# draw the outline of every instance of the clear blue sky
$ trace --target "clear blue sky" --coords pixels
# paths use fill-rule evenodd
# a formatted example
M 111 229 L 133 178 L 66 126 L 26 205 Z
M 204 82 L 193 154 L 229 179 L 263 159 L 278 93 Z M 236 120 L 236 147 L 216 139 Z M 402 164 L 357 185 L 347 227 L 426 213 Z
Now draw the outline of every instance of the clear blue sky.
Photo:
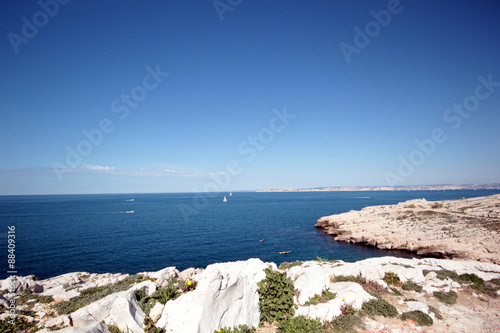
M 389 185 L 390 179 L 397 179 L 396 185 L 500 182 L 500 4 L 496 0 L 486 1 L 280 1 L 220 0 L 216 9 L 212 1 L 113 1 L 43 0 L 45 11 L 37 1 L 0 1 L 0 27 L 2 34 L 0 49 L 0 194 L 178 192 L 210 190 L 231 191 L 270 188 L 363 185 Z M 442 129 L 439 141 L 420 149 L 414 140 L 432 140 L 432 131 Z M 466 103 L 471 112 L 453 111 L 453 105 Z M 79 155 L 67 159 L 68 149 Z M 83 133 L 93 133 L 94 144 Z M 379 24 L 371 13 L 379 13 Z M 232 175 L 225 174 L 229 162 Z M 367 28 L 369 35 L 358 35 Z M 219 185 L 212 178 L 219 177 Z

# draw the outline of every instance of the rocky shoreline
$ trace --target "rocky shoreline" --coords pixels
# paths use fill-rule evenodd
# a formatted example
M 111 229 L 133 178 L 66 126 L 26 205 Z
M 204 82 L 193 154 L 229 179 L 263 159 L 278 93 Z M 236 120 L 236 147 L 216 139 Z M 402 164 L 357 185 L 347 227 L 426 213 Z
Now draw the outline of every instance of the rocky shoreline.
M 430 258 L 412 259 L 384 257 L 368 259 L 352 263 L 321 259 L 303 262 L 283 263 L 278 267 L 273 263 L 266 263 L 258 259 L 209 265 L 204 269 L 190 269 L 180 272 L 173 266 L 154 272 L 145 272 L 130 276 L 126 274 L 91 274 L 84 272 L 70 273 L 40 281 L 33 276 L 19 277 L 12 293 L 5 293 L 12 283 L 8 280 L 0 281 L 3 296 L 0 296 L 2 332 L 17 332 L 7 326 L 11 312 L 15 313 L 17 323 L 31 322 L 24 331 L 28 333 L 43 328 L 40 333 L 54 331 L 62 333 L 155 332 L 196 333 L 233 332 L 227 329 L 245 325 L 256 328 L 251 332 L 265 333 L 298 331 L 281 331 L 276 324 L 259 326 L 261 316 L 260 281 L 267 278 L 268 270 L 281 274 L 293 284 L 295 317 L 304 316 L 310 321 L 317 319 L 324 323 L 341 323 L 346 319 L 358 318 L 353 332 L 498 332 L 500 328 L 500 265 L 470 261 L 457 261 Z M 8 311 L 13 299 L 15 304 L 15 311 Z M 309 330 L 303 332 L 337 332 Z M 418 315 L 412 321 L 409 314 Z
M 190 268 L 181 272 L 172 266 L 155 272 L 143 272 L 133 275 L 123 274 L 74 272 L 39 281 L 34 275 L 0 280 L 0 331 L 8 333 L 56 332 L 65 333 L 248 333 L 277 333 L 306 332 L 317 333 L 348 332 L 380 333 L 427 332 L 500 332 L 500 272 L 498 238 L 500 215 L 500 195 L 485 197 L 448 201 L 429 202 L 423 199 L 407 201 L 396 205 L 368 207 L 361 210 L 320 218 L 316 225 L 341 241 L 367 244 L 386 249 L 399 249 L 460 260 L 430 258 L 412 259 L 390 257 L 372 258 L 352 263 L 318 258 L 314 261 L 283 263 L 279 266 L 256 259 L 234 262 L 212 264 L 203 269 Z M 270 320 L 277 312 L 281 318 Z M 246 329 L 236 329 L 244 324 Z M 288 295 L 288 301 L 281 296 Z
M 318 220 L 315 226 L 334 236 L 337 241 L 370 245 L 383 249 L 393 249 L 410 251 L 422 255 L 462 260 L 473 260 L 500 264 L 500 246 L 499 242 L 500 222 L 500 195 L 455 200 L 429 201 L 422 199 L 412 200 L 393 205 L 367 207 L 360 210 L 323 217 Z

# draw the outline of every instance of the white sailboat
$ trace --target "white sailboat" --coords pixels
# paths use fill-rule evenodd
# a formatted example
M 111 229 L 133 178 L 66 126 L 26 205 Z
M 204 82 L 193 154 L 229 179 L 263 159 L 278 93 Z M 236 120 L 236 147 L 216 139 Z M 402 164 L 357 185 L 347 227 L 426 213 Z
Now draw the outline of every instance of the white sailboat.
M 223 202 L 227 202 L 227 200 L 226 196 L 224 196 L 223 201 Z
M 232 196 L 232 192 L 231 193 L 230 191 L 229 196 Z

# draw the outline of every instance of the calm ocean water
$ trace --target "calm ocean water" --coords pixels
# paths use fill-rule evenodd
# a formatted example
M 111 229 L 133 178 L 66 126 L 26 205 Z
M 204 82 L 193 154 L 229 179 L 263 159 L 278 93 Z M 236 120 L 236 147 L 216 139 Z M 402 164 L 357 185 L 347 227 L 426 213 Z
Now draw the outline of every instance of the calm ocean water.
M 370 257 L 390 255 L 412 257 L 408 253 L 396 251 L 382 251 L 370 247 L 339 243 L 313 226 L 320 217 L 373 205 L 394 204 L 408 199 L 425 198 L 429 200 L 442 200 L 498 194 L 500 190 L 453 190 L 455 191 L 327 192 L 268 193 L 236 192 L 223 204 L 222 199 L 228 193 L 223 193 L 209 200 L 209 205 L 198 214 L 185 221 L 179 209 L 180 204 L 192 205 L 194 194 L 121 194 L 87 195 L 13 196 L 0 196 L 1 244 L 4 252 L 0 279 L 7 278 L 7 226 L 15 225 L 16 229 L 16 268 L 20 276 L 33 274 L 42 279 L 72 271 L 85 271 L 95 273 L 111 272 L 134 273 L 142 271 L 154 271 L 169 266 L 175 266 L 180 270 L 190 267 L 204 267 L 215 262 L 242 260 L 255 257 L 274 262 L 314 259 L 318 257 L 354 261 Z M 293 252 L 285 256 L 278 253 L 286 249 Z

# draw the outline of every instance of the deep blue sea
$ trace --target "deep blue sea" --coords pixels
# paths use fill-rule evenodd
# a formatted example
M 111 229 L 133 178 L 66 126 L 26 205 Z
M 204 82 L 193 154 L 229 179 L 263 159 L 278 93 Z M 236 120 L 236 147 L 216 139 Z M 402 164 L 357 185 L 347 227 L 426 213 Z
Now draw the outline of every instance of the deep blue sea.
M 193 205 L 194 194 L 110 194 L 88 195 L 8 196 L 0 196 L 1 246 L 3 252 L 0 279 L 7 278 L 7 226 L 16 226 L 16 269 L 20 276 L 34 274 L 40 279 L 75 271 L 85 271 L 93 273 L 113 272 L 132 273 L 157 270 L 174 265 L 180 270 L 190 267 L 205 267 L 211 263 L 241 260 L 255 257 L 274 262 L 314 259 L 318 257 L 354 261 L 372 257 L 390 255 L 412 257 L 407 252 L 378 250 L 371 247 L 334 242 L 332 237 L 313 227 L 316 220 L 322 216 L 356 210 L 373 205 L 393 204 L 410 199 L 445 200 L 499 194 L 500 190 L 452 190 L 446 191 L 299 192 L 289 193 L 270 193 L 236 192 L 230 197 L 226 192 L 208 199 L 208 205 L 185 221 L 178 205 Z M 224 195 L 228 197 L 228 203 L 221 202 Z M 278 253 L 287 250 L 293 252 L 285 255 Z

